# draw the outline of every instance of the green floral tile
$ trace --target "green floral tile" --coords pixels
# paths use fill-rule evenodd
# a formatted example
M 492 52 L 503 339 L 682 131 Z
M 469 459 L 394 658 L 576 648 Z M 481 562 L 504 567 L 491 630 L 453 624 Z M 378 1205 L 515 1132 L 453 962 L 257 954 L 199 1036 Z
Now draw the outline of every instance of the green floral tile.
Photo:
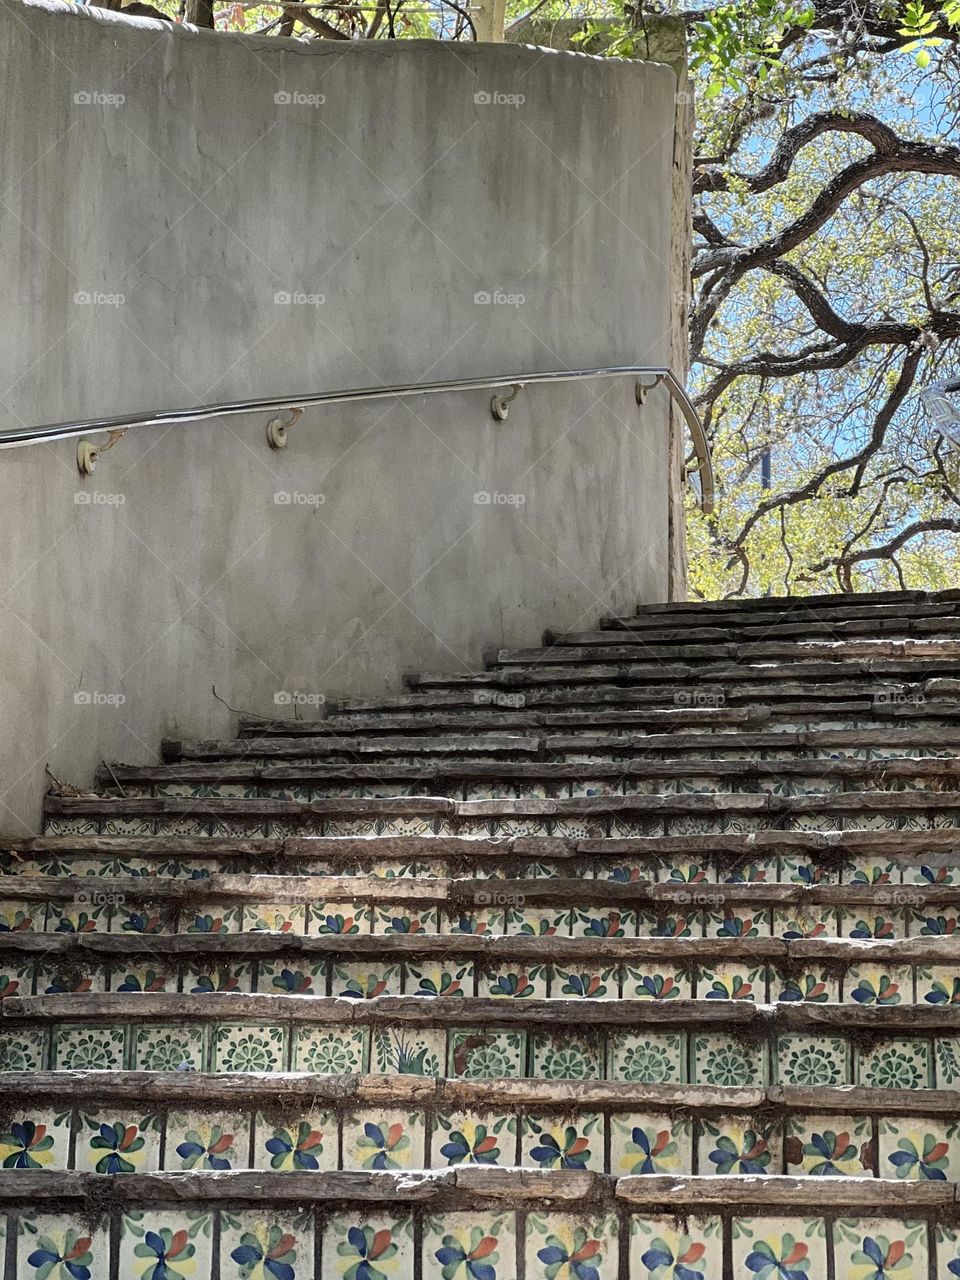
M 515 1216 L 511 1213 L 478 1210 L 474 1212 L 427 1216 L 423 1221 L 422 1280 L 496 1280 L 518 1274 Z
M 447 1075 L 472 1079 L 516 1078 L 525 1075 L 527 1033 L 515 1030 L 483 1028 L 474 1030 L 454 1030 L 450 1032 Z
M 155 1071 L 179 1071 L 186 1070 L 201 1071 L 205 1069 L 204 1032 L 199 1026 L 155 1024 L 135 1028 L 133 1046 L 133 1069 Z
M 383 994 L 400 995 L 402 985 L 402 968 L 399 964 L 391 965 L 372 960 L 332 966 L 331 995 L 357 999 L 371 999 Z
M 365 1028 L 342 1026 L 328 1027 L 298 1027 L 294 1029 L 294 1037 L 292 1069 L 320 1074 L 341 1075 L 362 1073 L 366 1070 L 368 1034 Z
M 305 957 L 289 960 L 260 960 L 256 991 L 262 994 L 326 995 L 327 983 L 327 960 L 312 961 Z
M 48 1042 L 50 1033 L 48 1029 L 34 1030 L 19 1029 L 15 1030 L 0 1030 L 0 1070 L 9 1071 L 40 1071 L 48 1067 Z
M 174 1276 L 189 1276 L 191 1280 L 211 1280 L 213 1273 L 213 1214 L 203 1211 L 151 1209 L 147 1211 L 123 1213 L 121 1220 L 119 1259 L 119 1274 L 126 1280 L 156 1280 L 159 1275 L 172 1280 Z
M 857 1083 L 876 1088 L 915 1089 L 933 1087 L 934 1082 L 933 1057 L 930 1043 L 922 1040 L 898 1039 L 883 1042 L 871 1050 L 857 1052 Z
M 873 1141 L 873 1127 L 869 1117 L 827 1114 L 788 1117 L 785 1147 L 786 1173 L 814 1176 L 847 1176 L 860 1177 L 874 1175 L 876 1170 L 876 1152 Z
M 525 1274 L 528 1280 L 552 1280 L 567 1276 L 575 1278 L 578 1272 L 589 1280 L 616 1280 L 619 1273 L 618 1221 L 615 1215 L 593 1216 L 553 1213 L 547 1214 L 529 1213 L 525 1223 Z
M 805 857 L 793 856 L 783 856 L 780 861 L 780 881 L 786 883 L 819 884 L 831 884 L 839 882 L 840 877 L 838 869 L 818 866 Z
M 929 1275 L 926 1224 L 912 1221 L 843 1218 L 834 1223 L 835 1280 L 869 1280 L 879 1276 L 884 1280 L 912 1280 Z
M 934 1043 L 934 1052 L 936 1084 L 938 1088 L 953 1089 L 960 1088 L 960 1037 L 938 1037 Z
M 253 1168 L 276 1172 L 303 1172 L 330 1171 L 338 1168 L 339 1123 L 335 1113 L 320 1111 L 310 1111 L 297 1118 L 257 1114 L 254 1121 L 254 1145 Z
M 690 1174 L 693 1170 L 693 1151 L 692 1126 L 689 1120 L 662 1114 L 631 1114 L 613 1115 L 610 1126 L 610 1173 L 615 1176 L 661 1174 Z
M 171 1112 L 167 1117 L 164 1168 L 168 1171 L 194 1171 L 198 1172 L 240 1170 L 250 1168 L 251 1116 L 243 1114 L 222 1114 L 202 1112 Z
M 28 1109 L 11 1108 L 3 1122 L 0 1138 L 0 1170 L 7 1171 L 46 1169 L 60 1171 L 68 1170 L 72 1117 L 71 1112 L 35 1106 Z
M 766 1083 L 767 1069 L 767 1050 L 765 1044 L 734 1040 L 721 1034 L 693 1036 L 691 1046 L 693 1079 L 697 1084 L 715 1086 L 735 1086 L 758 1085 Z
M 277 1213 L 267 1209 L 235 1213 L 223 1211 L 220 1216 L 221 1233 L 219 1280 L 252 1280 L 261 1276 L 268 1280 L 292 1280 L 301 1276 L 308 1277 L 314 1272 L 314 1221 L 311 1212 Z
M 370 1068 L 372 1072 L 387 1074 L 405 1074 L 429 1076 L 441 1076 L 446 1059 L 446 1033 L 441 1029 L 410 1027 L 398 1027 L 374 1028 L 371 1035 Z
M 936 907 L 926 907 L 907 912 L 908 929 L 911 936 L 925 937 L 952 936 L 960 931 L 960 917 L 952 913 L 940 913 Z
M 681 1225 L 674 1217 L 634 1216 L 630 1223 L 629 1273 L 632 1280 L 716 1280 L 723 1274 L 723 1231 L 721 1218 L 688 1218 Z
M 685 1035 L 681 1033 L 638 1033 L 626 1032 L 611 1035 L 608 1045 L 608 1079 L 640 1083 L 686 1083 L 686 1068 L 687 1048 Z
M 438 963 L 422 962 L 408 962 L 404 965 L 405 975 L 405 994 L 423 997 L 474 996 L 474 965 L 472 961 L 450 961 Z
M 67 1024 L 56 1027 L 54 1050 L 57 1070 L 122 1070 L 125 1066 L 125 1030 L 122 1025 L 92 1026 L 88 1024 L 72 1025 Z
M 535 1077 L 548 1080 L 603 1080 L 604 1053 L 600 1040 L 583 1038 L 568 1034 L 562 1035 L 552 1035 L 545 1033 L 534 1033 L 532 1039 L 532 1073 Z
M 440 1112 L 434 1118 L 431 1167 L 436 1168 L 463 1165 L 514 1165 L 517 1161 L 517 1141 L 518 1123 L 516 1117 L 494 1113 L 456 1112 Z
M 133 903 L 126 901 L 111 908 L 109 925 L 111 933 L 116 934 L 150 936 L 175 932 L 177 912 L 173 906 L 167 904 L 145 903 Z
M 725 1116 L 719 1119 L 703 1119 L 697 1124 L 698 1164 L 700 1174 L 776 1176 L 783 1168 L 782 1123 L 752 1116 Z
M 958 1177 L 958 1150 L 957 1135 L 959 1126 L 934 1117 L 923 1119 L 910 1117 L 896 1120 L 883 1119 L 879 1120 L 879 1165 L 881 1176 L 903 1180 L 956 1182 Z
M 845 1039 L 797 1034 L 782 1034 L 777 1039 L 775 1049 L 777 1080 L 780 1084 L 803 1087 L 840 1086 L 851 1083 L 850 1045 Z
M 391 1109 L 365 1109 L 355 1114 L 344 1117 L 342 1125 L 342 1167 L 346 1170 L 387 1170 L 420 1169 L 425 1167 L 425 1119 L 422 1113 Z
M 733 1274 L 739 1277 L 757 1276 L 759 1280 L 808 1277 L 812 1280 L 823 1280 L 828 1275 L 826 1230 L 823 1219 L 817 1217 L 795 1218 L 786 1216 L 780 1217 L 735 1218 L 733 1229 Z
M 78 1114 L 75 1159 L 76 1171 L 115 1175 L 158 1171 L 160 1166 L 162 1119 L 154 1114 L 146 1114 L 133 1108 L 123 1115 L 116 1107 L 109 1109 L 99 1107 Z
M 322 1269 L 317 1280 L 373 1280 L 378 1276 L 386 1276 L 393 1280 L 414 1276 L 414 1232 L 412 1219 L 375 1211 L 365 1212 L 366 1206 L 358 1204 L 356 1213 L 340 1215 L 326 1220 L 323 1233 Z
M 92 1280 L 107 1280 L 110 1269 L 109 1231 L 106 1220 L 95 1226 L 85 1221 L 82 1213 L 28 1213 L 20 1216 L 16 1243 L 17 1273 L 23 1277 L 49 1276 L 51 1280 L 72 1280 L 76 1277 L 88 1277 Z
M 268 1024 L 216 1024 L 212 1039 L 212 1069 L 218 1072 L 279 1072 L 286 1070 L 287 1054 L 287 1037 L 284 1027 Z
M 522 1164 L 526 1167 L 559 1170 L 587 1170 L 604 1171 L 604 1126 L 602 1116 L 597 1113 L 578 1113 L 575 1118 L 561 1119 L 525 1116 L 521 1125 Z

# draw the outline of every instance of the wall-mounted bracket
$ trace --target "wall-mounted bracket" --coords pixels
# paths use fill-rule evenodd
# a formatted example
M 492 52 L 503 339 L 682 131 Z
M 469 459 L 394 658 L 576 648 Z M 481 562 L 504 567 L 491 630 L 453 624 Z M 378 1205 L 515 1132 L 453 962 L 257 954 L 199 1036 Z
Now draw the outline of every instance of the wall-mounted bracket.
M 123 437 L 127 428 L 109 430 L 109 441 L 103 445 L 96 445 L 85 439 L 79 439 L 77 446 L 77 464 L 79 472 L 85 476 L 93 474 L 99 456 L 111 448 Z
M 296 407 L 289 410 L 290 415 L 289 419 L 285 421 L 278 417 L 271 419 L 266 426 L 266 435 L 269 446 L 273 449 L 280 449 L 287 446 L 287 432 L 299 419 L 303 412 L 303 407 Z
M 663 375 L 657 375 L 652 383 L 645 383 L 639 379 L 635 383 L 635 394 L 637 404 L 642 406 L 647 394 L 658 386 L 663 381 Z
M 491 401 L 491 411 L 495 419 L 499 421 L 505 421 L 508 416 L 510 404 L 516 399 L 523 387 L 524 383 L 513 383 L 510 396 L 495 395 Z

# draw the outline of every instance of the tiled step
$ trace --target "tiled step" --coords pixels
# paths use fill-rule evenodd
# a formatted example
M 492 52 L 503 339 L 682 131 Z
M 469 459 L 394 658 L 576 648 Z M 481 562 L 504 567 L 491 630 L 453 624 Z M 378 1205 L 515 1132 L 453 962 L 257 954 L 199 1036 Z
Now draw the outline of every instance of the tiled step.
M 483 748 L 487 739 L 479 734 L 369 739 L 362 736 L 345 737 L 308 735 L 252 737 L 189 742 L 168 742 L 163 745 L 163 760 L 170 764 L 241 760 L 252 765 L 278 764 L 291 759 L 320 765 L 353 764 L 378 760 L 382 766 L 400 762 L 426 764 L 439 755 L 445 761 L 492 759 L 562 762 L 571 757 L 604 759 L 636 754 L 648 759 L 671 759 L 689 753 L 707 758 L 806 759 L 857 757 L 868 759 L 960 753 L 960 729 L 919 727 L 912 722 L 892 725 L 880 723 L 868 729 L 742 732 L 737 725 L 712 727 L 711 731 L 659 733 L 575 731 L 511 737 L 511 741 L 524 745 L 504 748 L 496 744 L 488 751 Z M 102 769 L 101 780 L 106 784 L 118 777 L 116 763 Z
M 808 614 L 812 611 L 818 614 L 822 611 L 850 611 L 892 608 L 905 611 L 915 608 L 954 606 L 960 605 L 960 592 L 956 588 L 940 591 L 888 591 L 853 593 L 824 593 L 805 596 L 776 597 L 772 596 L 746 598 L 737 600 L 693 601 L 677 601 L 646 604 L 638 607 L 637 616 L 663 616 L 674 614 L 682 617 L 692 614 L 707 615 L 732 611 L 739 616 L 764 615 L 786 611 Z
M 305 800 L 331 798 L 346 792 L 369 797 L 424 794 L 464 800 L 515 796 L 521 792 L 554 797 L 601 794 L 661 794 L 672 791 L 767 792 L 798 795 L 849 790 L 919 790 L 928 785 L 951 791 L 960 788 L 960 755 L 901 759 L 723 759 L 655 760 L 642 753 L 631 760 L 524 761 L 431 760 L 421 763 L 260 763 L 251 759 L 169 765 L 103 765 L 97 776 L 102 793 L 121 797 L 156 796 L 271 798 Z
M 850 1179 L 625 1177 L 616 1180 L 588 1172 L 465 1168 L 427 1175 L 384 1172 L 300 1173 L 129 1174 L 109 1181 L 110 1195 L 100 1214 L 90 1212 L 106 1180 L 95 1174 L 25 1172 L 0 1182 L 10 1258 L 32 1268 L 31 1259 L 71 1257 L 72 1274 L 103 1280 L 176 1280 L 244 1280 L 258 1274 L 281 1280 L 382 1280 L 387 1276 L 447 1280 L 461 1270 L 468 1280 L 649 1280 L 673 1273 L 679 1280 L 727 1280 L 756 1275 L 771 1258 L 782 1276 L 863 1280 L 865 1258 L 880 1278 L 894 1266 L 906 1280 L 950 1280 L 960 1241 L 953 1223 L 957 1187 L 949 1183 Z M 23 1206 L 21 1221 L 5 1208 Z
M 760 1003 L 708 1000 L 581 999 L 576 1006 L 576 1030 L 571 1030 L 568 1002 L 538 998 L 524 1000 L 472 997 L 449 999 L 383 995 L 364 1001 L 305 995 L 106 993 L 8 997 L 0 1006 L 0 1070 L 108 1070 L 378 1073 L 384 1075 L 457 1076 L 619 1081 L 754 1086 L 777 1084 L 960 1090 L 960 1007 L 919 1005 L 880 1007 L 855 1004 Z
M 0 1137 L 0 1194 L 7 1196 L 20 1173 L 28 1170 L 126 1175 L 158 1172 L 206 1174 L 250 1169 L 281 1173 L 486 1167 L 584 1171 L 617 1177 L 684 1175 L 892 1178 L 960 1182 L 956 1091 L 781 1086 L 751 1087 L 524 1080 L 499 1080 L 495 1095 L 480 1079 L 280 1073 L 270 1078 L 271 1093 L 265 1097 L 263 1076 L 238 1074 L 68 1071 L 0 1074 L 3 1096 L 17 1099 Z
M 868 826 L 922 828 L 960 825 L 960 792 L 878 791 L 785 795 L 757 792 L 687 792 L 550 798 L 525 795 L 468 801 L 439 796 L 337 797 L 307 801 L 214 796 L 189 797 L 46 796 L 45 801 L 46 834 L 205 834 L 254 838 L 267 834 L 336 835 L 555 835 L 581 837 L 690 834 L 696 832 L 782 828 L 838 829 L 841 824 L 854 829 Z
M 591 918 L 555 915 L 549 933 L 436 934 L 436 920 L 419 915 L 392 917 L 392 927 L 417 930 L 401 933 L 250 934 L 239 931 L 236 908 L 220 903 L 218 912 L 180 916 L 180 932 L 147 933 L 108 932 L 109 920 L 94 921 L 100 931 L 72 934 L 14 933 L 0 943 L 0 1000 L 18 996 L 111 992 L 207 994 L 233 992 L 370 999 L 380 995 L 574 1000 L 588 998 L 747 1000 L 759 1003 L 789 1001 L 867 1005 L 960 1005 L 960 957 L 954 937 L 923 935 L 888 942 L 836 937 L 837 917 L 833 910 L 802 917 L 780 937 L 761 933 L 750 910 L 730 921 L 750 923 L 748 936 L 636 937 L 635 913 L 619 911 Z M 340 920 L 359 930 L 370 923 L 341 913 Z
M 852 639 L 794 642 L 771 640 L 763 642 L 689 645 L 680 637 L 674 642 L 653 644 L 632 635 L 628 643 L 618 644 L 608 634 L 607 645 L 552 645 L 538 648 L 500 649 L 491 652 L 487 666 L 491 670 L 531 666 L 651 663 L 656 660 L 669 663 L 702 664 L 725 662 L 739 666 L 761 665 L 771 662 L 820 662 L 845 664 L 884 659 L 925 664 L 931 660 L 956 660 L 960 655 L 960 640 L 953 638 L 919 639 Z
M 569 645 L 680 644 L 684 645 L 742 643 L 794 639 L 838 640 L 867 637 L 903 639 L 952 638 L 960 631 L 960 612 L 951 607 L 948 613 L 932 610 L 904 614 L 896 605 L 870 611 L 866 617 L 842 616 L 821 621 L 812 613 L 787 612 L 777 619 L 765 620 L 747 615 L 715 615 L 670 622 L 640 615 L 620 620 L 607 620 L 602 629 L 577 632 L 545 630 L 542 645 Z

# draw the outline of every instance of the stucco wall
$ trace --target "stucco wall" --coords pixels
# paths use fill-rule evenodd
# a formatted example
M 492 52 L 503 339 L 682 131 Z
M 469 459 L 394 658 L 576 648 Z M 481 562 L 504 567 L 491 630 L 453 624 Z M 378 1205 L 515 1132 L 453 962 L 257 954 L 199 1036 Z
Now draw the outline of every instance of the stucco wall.
M 526 48 L 422 43 L 329 45 L 224 37 L 67 7 L 0 2 L 0 399 L 7 424 L 25 424 L 296 391 L 631 362 L 668 363 L 671 351 L 671 220 L 676 80 L 671 69 Z M 35 828 L 46 762 L 61 779 L 84 785 L 99 758 L 154 759 L 161 737 L 225 734 L 234 719 L 211 691 L 240 709 L 274 715 L 278 690 L 333 696 L 397 688 L 406 668 L 470 668 L 488 643 L 532 643 L 544 626 L 591 626 L 602 612 L 666 596 L 668 577 L 668 410 L 662 389 L 638 411 L 629 381 L 530 388 L 498 425 L 484 392 L 307 412 L 282 453 L 266 448 L 263 415 L 130 434 L 81 482 L 71 442 L 0 452 L 4 557 L 0 595 L 0 826 L 10 834 Z M 524 301 L 475 303 L 475 293 L 500 291 Z

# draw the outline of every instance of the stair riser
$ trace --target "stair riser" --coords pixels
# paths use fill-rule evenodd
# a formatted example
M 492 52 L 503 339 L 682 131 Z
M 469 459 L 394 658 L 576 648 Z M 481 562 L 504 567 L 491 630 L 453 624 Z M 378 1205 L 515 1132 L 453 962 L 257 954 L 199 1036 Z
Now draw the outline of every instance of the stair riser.
M 681 1271 L 686 1280 L 739 1280 L 760 1245 L 775 1258 L 801 1257 L 812 1269 L 792 1274 L 855 1280 L 866 1274 L 856 1260 L 867 1250 L 893 1251 L 905 1280 L 953 1280 L 952 1261 L 960 1257 L 960 1236 L 954 1228 L 939 1225 L 936 1210 L 892 1205 L 877 1219 L 847 1208 L 824 1218 L 810 1205 L 774 1208 L 741 1204 L 734 1216 L 722 1216 L 718 1205 L 696 1218 L 659 1206 L 645 1211 L 571 1203 L 535 1204 L 517 1212 L 508 1201 L 471 1207 L 469 1198 L 422 1207 L 342 1202 L 316 1210 L 247 1201 L 223 1210 L 203 1200 L 198 1192 L 195 1198 L 147 1206 L 142 1215 L 120 1211 L 98 1222 L 81 1208 L 46 1211 L 27 1200 L 19 1240 L 15 1213 L 5 1225 L 22 1277 L 39 1240 L 63 1247 L 64 1236 L 80 1241 L 90 1280 L 137 1280 L 156 1275 L 157 1256 L 142 1241 L 172 1241 L 175 1249 L 164 1275 L 203 1280 L 242 1280 L 254 1273 L 233 1259 L 267 1254 L 273 1246 L 295 1280 L 378 1280 L 385 1275 L 440 1280 L 448 1259 L 480 1248 L 486 1271 L 473 1273 L 499 1280 L 566 1280 L 566 1275 L 585 1280 L 644 1280 L 657 1275 L 645 1263 L 660 1257 L 686 1257 L 696 1264 Z M 558 1272 L 550 1259 L 583 1252 L 584 1265 Z M 369 1269 L 364 1254 L 392 1270 Z M 171 1270 L 178 1261 L 190 1271 Z
M 0 1181 L 22 1168 L 122 1175 L 163 1171 L 207 1174 L 229 1170 L 297 1171 L 450 1169 L 465 1164 L 536 1169 L 583 1169 L 616 1177 L 635 1175 L 749 1174 L 811 1176 L 897 1177 L 898 1142 L 912 1142 L 922 1153 L 925 1138 L 946 1146 L 937 1166 L 949 1182 L 960 1182 L 960 1149 L 954 1117 L 937 1111 L 886 1118 L 882 1111 L 804 1112 L 768 1105 L 759 1116 L 733 1110 L 692 1108 L 682 1115 L 653 1106 L 609 1108 L 580 1104 L 557 1106 L 416 1107 L 404 1102 L 297 1105 L 287 1100 L 272 1113 L 250 1105 L 156 1106 L 98 1096 L 93 1085 L 79 1107 L 60 1100 L 51 1106 L 24 1099 L 10 1111 L 0 1143 Z M 835 1163 L 816 1151 L 817 1141 L 831 1151 L 823 1132 L 849 1134 Z M 907 1167 L 910 1178 L 920 1178 L 919 1162 Z

